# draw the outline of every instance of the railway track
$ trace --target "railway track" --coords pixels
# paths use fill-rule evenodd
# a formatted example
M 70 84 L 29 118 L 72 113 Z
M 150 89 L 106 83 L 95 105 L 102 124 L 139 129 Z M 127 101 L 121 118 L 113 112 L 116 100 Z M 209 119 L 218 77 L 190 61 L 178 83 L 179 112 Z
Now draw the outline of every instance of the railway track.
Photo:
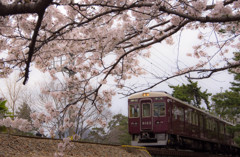
M 149 153 L 150 153 L 152 157 L 226 157 L 228 156 L 213 154 L 202 152 L 196 152 L 189 150 L 182 150 L 168 149 L 154 148 L 148 147 L 146 148 Z

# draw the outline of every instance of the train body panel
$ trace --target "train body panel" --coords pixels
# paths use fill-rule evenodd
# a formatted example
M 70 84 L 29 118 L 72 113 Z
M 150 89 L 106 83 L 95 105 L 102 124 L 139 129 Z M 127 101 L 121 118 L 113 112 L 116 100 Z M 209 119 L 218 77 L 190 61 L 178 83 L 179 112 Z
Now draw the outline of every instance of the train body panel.
M 211 149 L 212 145 L 220 147 L 219 145 L 234 147 L 238 148 L 233 140 L 233 135 L 227 130 L 227 126 L 231 126 L 232 124 L 207 113 L 195 107 L 173 97 L 163 92 L 151 92 L 147 93 L 138 93 L 133 95 L 129 97 L 128 102 L 129 106 L 129 132 L 132 136 L 132 145 L 141 146 L 156 146 L 183 145 L 195 145 L 195 147 L 210 147 L 207 149 Z

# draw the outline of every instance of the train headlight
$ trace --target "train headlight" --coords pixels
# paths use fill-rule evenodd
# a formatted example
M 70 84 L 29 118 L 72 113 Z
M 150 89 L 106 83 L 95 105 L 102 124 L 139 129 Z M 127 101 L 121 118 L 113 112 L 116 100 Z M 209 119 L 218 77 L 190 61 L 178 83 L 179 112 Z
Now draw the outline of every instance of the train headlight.
M 155 124 L 163 124 L 165 122 L 161 121 L 156 121 Z
M 149 95 L 149 93 L 143 93 L 142 96 L 144 97 L 148 97 Z
M 136 122 L 131 122 L 131 125 L 138 125 L 138 123 Z

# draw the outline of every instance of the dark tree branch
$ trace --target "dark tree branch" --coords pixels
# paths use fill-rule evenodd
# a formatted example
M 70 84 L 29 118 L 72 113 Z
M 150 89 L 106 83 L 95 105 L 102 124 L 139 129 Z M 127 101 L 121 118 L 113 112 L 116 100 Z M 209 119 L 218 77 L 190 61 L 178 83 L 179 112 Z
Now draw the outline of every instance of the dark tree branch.
M 174 10 L 169 9 L 165 7 L 160 7 L 159 10 L 167 13 L 176 15 L 180 17 L 188 19 L 192 21 L 198 21 L 202 23 L 208 23 L 212 22 L 210 23 L 226 22 L 239 21 L 240 19 L 240 14 L 234 15 L 225 16 L 217 17 L 210 17 L 208 16 L 204 17 L 192 16 L 188 14 L 181 13 Z
M 155 83 L 147 88 L 141 89 L 143 90 L 138 90 L 136 91 L 132 89 L 132 91 L 135 91 L 127 94 L 120 93 L 126 96 L 129 96 L 133 94 L 146 91 L 151 89 L 164 82 L 166 82 L 166 81 L 176 77 L 184 75 L 190 72 L 183 72 L 185 73 L 176 74 L 168 77 L 162 78 L 164 77 L 160 78 L 161 80 L 159 82 Z
M 185 76 L 189 79 L 201 79 L 210 78 L 212 75 L 213 74 L 217 72 L 223 71 L 225 70 L 232 69 L 240 67 L 240 62 L 232 64 L 230 64 L 226 66 L 220 68 L 210 69 L 197 69 L 188 71 L 188 73 L 194 72 L 203 73 L 209 73 L 207 74 L 199 77 L 195 77 Z
M 19 3 L 14 3 L 6 5 L 2 4 L 0 0 L 0 16 L 6 16 L 20 14 L 27 14 L 40 13 L 48 7 L 52 2 L 52 0 L 38 0 L 37 2 L 23 3 L 17 4 Z
M 28 57 L 26 61 L 26 66 L 25 71 L 23 84 L 25 85 L 29 78 L 29 72 L 30 66 L 34 52 L 35 48 L 35 46 L 38 34 L 43 18 L 43 16 L 45 12 L 45 9 L 42 13 L 38 14 L 38 20 L 36 26 L 34 30 L 34 32 L 31 43 L 30 42 L 29 48 Z
M 223 71 L 225 70 L 232 69 L 240 67 L 240 62 L 236 62 L 238 63 L 230 64 L 228 65 L 220 68 L 210 69 L 197 69 L 189 70 L 182 72 L 179 73 L 168 77 L 159 77 L 160 81 L 157 82 L 147 88 L 145 88 L 141 90 L 134 90 L 132 87 L 131 90 L 133 92 L 126 93 L 128 94 L 120 93 L 121 94 L 125 96 L 129 96 L 133 94 L 146 91 L 151 89 L 162 83 L 174 78 L 188 74 L 196 72 L 199 73 L 208 73 L 207 75 L 199 77 L 195 77 L 185 76 L 186 78 L 191 79 L 203 79 L 211 77 L 211 75 L 217 72 Z M 128 86 L 127 88 L 129 88 Z

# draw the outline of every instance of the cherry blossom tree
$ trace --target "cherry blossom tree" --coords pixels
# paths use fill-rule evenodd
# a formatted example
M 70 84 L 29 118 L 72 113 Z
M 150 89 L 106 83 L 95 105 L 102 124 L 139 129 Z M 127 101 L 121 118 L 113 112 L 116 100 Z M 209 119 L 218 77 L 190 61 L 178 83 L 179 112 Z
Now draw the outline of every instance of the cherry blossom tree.
M 199 39 L 203 42 L 199 45 L 196 45 L 191 55 L 197 58 L 201 58 L 199 63 L 194 66 L 183 69 L 179 69 L 173 75 L 162 80 L 159 83 L 176 76 L 192 72 L 201 72 L 200 78 L 209 77 L 215 72 L 239 66 L 239 62 L 235 62 L 223 57 L 221 65 L 210 64 L 212 58 L 218 55 L 224 55 L 228 50 L 230 46 L 239 49 L 239 27 L 238 22 L 240 18 L 239 11 L 240 2 L 237 0 L 232 0 L 212 2 L 206 0 L 192 1 L 180 0 L 182 1 L 168 1 L 160 0 L 156 1 L 146 0 L 102 0 L 98 1 L 94 0 L 47 0 L 25 1 L 2 0 L 0 6 L 1 14 L 1 52 L 4 57 L 1 60 L 1 69 L 2 77 L 9 75 L 15 69 L 20 70 L 25 84 L 29 77 L 31 63 L 44 72 L 49 71 L 53 76 L 62 69 L 70 58 L 75 58 L 75 66 L 68 66 L 68 70 L 75 71 L 78 75 L 74 82 L 88 89 L 80 92 L 75 89 L 71 90 L 81 93 L 86 93 L 71 103 L 73 104 L 92 95 L 94 102 L 98 96 L 99 90 L 108 79 L 112 77 L 114 78 L 118 87 L 123 87 L 123 81 L 129 78 L 133 75 L 139 75 L 143 73 L 139 65 L 137 57 L 142 55 L 149 56 L 148 52 L 140 50 L 147 49 L 152 45 L 165 41 L 171 45 L 173 41 L 171 37 L 175 34 L 184 29 L 192 29 L 197 30 L 207 28 L 211 29 L 220 36 L 218 42 L 210 42 L 204 39 L 203 34 L 199 34 Z M 53 60 L 64 56 L 67 62 L 51 70 L 49 68 Z M 207 47 L 216 47 L 219 51 L 212 55 L 208 54 Z M 97 78 L 99 84 L 92 88 L 91 81 Z M 222 33 L 222 30 L 232 33 Z
M 108 119 L 110 119 L 111 114 L 108 108 L 104 108 L 104 106 L 99 104 L 97 109 L 88 103 L 78 103 L 69 107 L 69 109 L 62 113 L 58 112 L 63 110 L 66 105 L 68 105 L 70 100 L 76 95 L 73 92 L 72 95 L 67 95 L 61 96 L 59 91 L 63 91 L 68 88 L 66 83 L 59 80 L 55 80 L 45 84 L 41 86 L 41 92 L 39 96 L 40 97 L 35 99 L 38 100 L 37 106 L 41 106 L 43 104 L 47 104 L 42 109 L 49 113 L 53 113 L 53 111 L 57 111 L 58 116 L 54 118 L 51 117 L 51 114 L 45 114 L 44 119 L 39 118 L 39 120 L 35 120 L 36 123 L 40 124 L 39 121 L 41 121 L 45 124 L 42 125 L 42 134 L 46 129 L 46 132 L 51 132 L 51 129 L 54 128 L 53 132 L 60 138 L 76 135 L 81 139 L 83 138 L 83 134 L 91 128 L 96 126 L 100 126 L 104 127 Z M 38 110 L 33 115 L 37 114 Z
M 101 112 L 101 104 L 107 104 L 110 106 L 111 98 L 115 93 L 116 88 L 123 88 L 129 91 L 127 95 L 140 91 L 150 89 L 163 82 L 177 76 L 186 75 L 190 78 L 208 78 L 214 73 L 231 68 L 239 67 L 240 62 L 232 60 L 231 57 L 227 57 L 226 53 L 232 50 L 240 50 L 240 44 L 239 39 L 240 0 L 220 0 L 216 1 L 200 0 L 186 1 L 188 0 L 181 0 L 177 1 L 173 0 L 0 0 L 0 51 L 1 55 L 0 66 L 1 77 L 6 77 L 16 70 L 20 71 L 19 77 L 23 79 L 23 83 L 26 84 L 29 78 L 29 74 L 34 66 L 43 72 L 49 72 L 53 79 L 57 79 L 60 72 L 64 71 L 75 75 L 64 77 L 68 88 L 59 92 L 59 97 L 75 93 L 75 95 L 59 113 L 64 113 L 72 106 L 78 103 L 92 105 Z M 146 88 L 139 90 L 132 86 L 128 87 L 124 86 L 125 81 L 134 76 L 138 76 L 144 74 L 144 70 L 140 67 L 139 57 L 149 57 L 150 53 L 148 49 L 153 45 L 165 42 L 173 45 L 175 36 L 183 30 L 192 30 L 199 31 L 199 42 L 193 47 L 193 51 L 186 55 L 196 58 L 199 62 L 190 67 L 179 68 L 170 76 L 164 76 L 157 82 Z M 202 31 L 208 29 L 215 37 L 214 41 L 207 36 Z M 60 64 L 53 66 L 54 61 L 62 57 L 65 60 Z M 45 118 L 41 115 L 34 115 L 33 119 Z M 51 111 L 51 115 L 58 115 L 56 111 Z M 216 63 L 215 58 L 219 59 Z M 191 75 L 194 73 L 198 75 Z

